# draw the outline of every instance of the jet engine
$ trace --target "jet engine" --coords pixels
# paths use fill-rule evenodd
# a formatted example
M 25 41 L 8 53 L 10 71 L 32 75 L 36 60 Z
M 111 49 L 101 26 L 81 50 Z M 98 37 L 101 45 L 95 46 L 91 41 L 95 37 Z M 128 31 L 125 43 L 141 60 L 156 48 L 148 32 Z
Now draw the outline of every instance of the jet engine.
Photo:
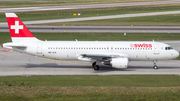
M 104 61 L 104 65 L 110 65 L 114 68 L 127 68 L 128 66 L 129 61 L 128 58 L 113 58 L 109 61 Z

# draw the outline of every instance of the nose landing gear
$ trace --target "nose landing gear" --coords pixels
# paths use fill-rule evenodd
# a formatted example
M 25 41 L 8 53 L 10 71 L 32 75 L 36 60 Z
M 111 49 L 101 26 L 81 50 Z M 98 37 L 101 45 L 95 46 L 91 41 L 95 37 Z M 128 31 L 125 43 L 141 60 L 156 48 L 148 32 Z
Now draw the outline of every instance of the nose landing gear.
M 157 68 L 158 70 L 158 66 L 156 65 L 157 61 L 158 60 L 154 61 L 153 60 L 154 63 L 154 67 L 152 68 L 156 70 Z

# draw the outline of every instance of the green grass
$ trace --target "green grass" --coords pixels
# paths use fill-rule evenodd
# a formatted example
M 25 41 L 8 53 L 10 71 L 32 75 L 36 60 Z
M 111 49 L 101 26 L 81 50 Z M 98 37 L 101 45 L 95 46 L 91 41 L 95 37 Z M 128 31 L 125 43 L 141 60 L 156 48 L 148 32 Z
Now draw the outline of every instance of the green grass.
M 139 26 L 179 26 L 180 24 L 180 14 L 176 14 L 172 15 L 162 15 L 154 16 L 138 17 L 123 18 L 113 19 L 99 20 L 85 21 L 69 22 L 55 23 L 41 24 L 44 25 L 61 25 L 65 24 L 67 26 L 75 26 L 73 25 L 80 26 L 84 25 L 87 26 L 132 26 L 130 25 Z
M 0 87 L 9 87 L 11 84 L 11 87 L 40 87 L 38 86 L 45 87 L 52 87 L 50 86 L 59 87 L 80 87 L 78 86 L 85 87 L 180 87 L 180 76 L 174 75 L 131 75 L 117 75 L 97 76 L 99 75 L 93 76 L 89 76 L 83 75 L 85 76 L 79 76 L 73 75 L 71 76 L 28 76 L 30 77 L 22 76 L 10 76 L 0 77 Z
M 153 39 L 156 40 L 179 40 L 180 38 L 180 34 L 175 34 L 159 33 L 127 33 L 127 37 L 126 35 L 125 37 L 123 33 L 50 33 L 52 34 L 46 33 L 36 33 L 33 35 L 38 36 L 36 37 L 42 40 L 46 40 L 44 39 L 51 40 L 70 40 L 75 41 L 73 40 L 78 39 L 80 41 L 98 41 L 96 40 L 101 41 L 146 41 L 144 40 L 152 41 Z M 54 37 L 55 36 L 57 37 Z
M 65 41 L 66 40 L 71 41 L 75 41 L 75 39 L 78 39 L 80 41 L 147 41 L 152 41 L 154 38 L 155 42 L 157 40 L 179 40 L 180 38 L 180 34 L 176 34 L 160 33 L 127 33 L 127 37 L 126 35 L 125 37 L 123 33 L 33 33 L 37 38 L 41 40 L 45 40 L 47 39 L 48 41 L 52 40 L 56 40 L 60 41 L 61 40 Z M 1 35 L 0 40 L 0 44 L 7 42 L 11 42 L 10 34 L 7 32 L 2 32 L 0 33 Z
M 86 100 L 91 101 L 107 101 L 111 100 L 116 101 L 147 101 L 145 100 L 154 101 L 178 101 L 180 98 L 180 89 L 179 85 L 180 81 L 180 76 L 170 75 L 122 75 L 100 76 L 78 76 L 72 75 L 74 76 L 34 76 L 26 77 L 18 76 L 0 77 L 0 100 L 4 101 L 5 100 L 31 101 L 33 100 L 38 101 L 47 101 L 51 100 L 64 101 L 64 100 L 69 101 L 82 101 Z
M 109 3 L 124 2 L 131 2 L 146 1 L 164 1 L 162 0 L 109 0 L 111 1 L 107 0 L 28 0 L 30 1 L 26 0 L 28 1 L 0 1 L 0 7 L 20 7 L 35 6 L 43 6 L 58 5 L 67 5 L 82 4 L 88 4 L 103 3 Z
M 105 8 L 87 9 L 68 10 L 62 10 L 50 11 L 46 11 L 28 12 L 22 12 L 16 13 L 21 20 L 24 21 L 40 20 L 55 19 L 72 18 L 86 17 L 99 16 L 111 15 L 124 14 L 142 13 L 151 12 L 167 11 L 171 11 L 178 10 L 180 9 L 180 4 L 168 4 L 170 5 L 165 5 L 145 6 L 141 6 L 125 7 L 121 7 Z M 0 22 L 6 22 L 6 18 L 4 13 L 0 13 Z M 73 16 L 73 13 L 81 13 L 81 15 L 79 16 Z M 103 22 L 108 21 L 108 24 L 111 24 L 110 21 L 113 21 L 113 19 L 111 20 L 107 19 L 109 20 L 103 20 L 105 21 Z M 91 22 L 98 25 L 98 23 L 94 23 L 97 21 L 93 21 Z M 116 25 L 119 22 L 115 22 Z M 91 21 L 88 21 L 89 24 Z M 101 21 L 100 19 L 99 23 Z M 137 20 L 132 20 L 135 21 Z

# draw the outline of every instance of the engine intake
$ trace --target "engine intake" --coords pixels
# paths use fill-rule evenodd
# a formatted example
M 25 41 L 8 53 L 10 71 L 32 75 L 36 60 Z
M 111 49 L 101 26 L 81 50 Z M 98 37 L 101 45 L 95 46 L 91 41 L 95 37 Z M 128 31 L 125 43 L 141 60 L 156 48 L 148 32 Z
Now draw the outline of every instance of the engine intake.
M 112 58 L 111 62 L 110 60 L 110 64 L 111 64 L 113 68 L 127 68 L 128 66 L 129 61 L 128 58 Z

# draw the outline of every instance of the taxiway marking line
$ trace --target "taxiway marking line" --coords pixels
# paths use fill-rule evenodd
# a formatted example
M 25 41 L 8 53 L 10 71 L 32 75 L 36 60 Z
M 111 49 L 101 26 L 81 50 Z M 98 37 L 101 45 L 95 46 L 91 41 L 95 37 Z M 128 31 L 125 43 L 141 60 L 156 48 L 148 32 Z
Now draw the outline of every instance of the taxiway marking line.
M 63 63 L 71 64 L 84 65 L 90 66 L 90 64 L 84 64 L 72 62 L 63 61 L 51 59 L 41 57 L 41 58 L 46 60 L 58 62 Z
M 0 54 L 6 54 L 15 53 L 19 53 L 17 52 L 0 52 Z

